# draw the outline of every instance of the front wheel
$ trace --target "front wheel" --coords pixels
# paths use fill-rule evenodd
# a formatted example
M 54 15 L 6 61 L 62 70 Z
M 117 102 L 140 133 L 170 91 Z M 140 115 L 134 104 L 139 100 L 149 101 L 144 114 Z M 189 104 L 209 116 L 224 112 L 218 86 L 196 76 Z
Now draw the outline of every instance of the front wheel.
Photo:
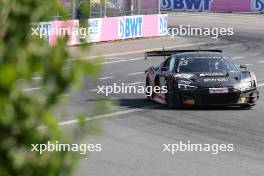
M 172 108 L 176 106 L 173 106 L 173 102 L 172 95 L 168 92 L 165 96 L 166 103 L 169 108 Z
M 173 88 L 171 87 L 167 84 L 167 87 L 168 91 L 165 95 L 165 97 L 166 103 L 169 108 L 174 108 L 181 107 L 181 106 L 179 99 L 179 95 L 178 97 L 175 93 L 174 95 Z
M 146 90 L 147 88 L 146 92 L 146 96 L 149 101 L 153 96 L 153 92 L 149 92 L 150 89 L 147 87 L 150 87 L 149 79 L 147 77 L 146 82 Z

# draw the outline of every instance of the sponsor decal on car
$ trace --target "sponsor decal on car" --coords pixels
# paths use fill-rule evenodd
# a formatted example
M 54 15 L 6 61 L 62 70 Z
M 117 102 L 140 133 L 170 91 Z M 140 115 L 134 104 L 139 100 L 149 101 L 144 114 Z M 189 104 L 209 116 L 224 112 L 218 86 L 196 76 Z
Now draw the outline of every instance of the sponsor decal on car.
M 205 83 L 210 82 L 227 82 L 230 80 L 227 78 L 208 78 L 204 79 L 204 81 Z
M 219 94 L 228 93 L 228 88 L 209 88 L 209 93 L 212 94 Z
M 177 74 L 173 76 L 176 78 L 184 78 L 189 79 L 195 75 L 192 74 Z
M 203 73 L 199 74 L 199 77 L 203 77 L 212 76 L 226 76 L 226 73 L 218 72 L 206 72 L 208 73 Z

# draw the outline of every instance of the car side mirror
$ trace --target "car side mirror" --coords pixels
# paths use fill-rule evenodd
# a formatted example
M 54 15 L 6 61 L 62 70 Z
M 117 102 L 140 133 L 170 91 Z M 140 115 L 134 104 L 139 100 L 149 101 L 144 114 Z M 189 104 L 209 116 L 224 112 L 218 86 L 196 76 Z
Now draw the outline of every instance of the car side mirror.
M 246 71 L 247 70 L 247 66 L 245 65 L 240 65 L 240 69 L 244 69 Z

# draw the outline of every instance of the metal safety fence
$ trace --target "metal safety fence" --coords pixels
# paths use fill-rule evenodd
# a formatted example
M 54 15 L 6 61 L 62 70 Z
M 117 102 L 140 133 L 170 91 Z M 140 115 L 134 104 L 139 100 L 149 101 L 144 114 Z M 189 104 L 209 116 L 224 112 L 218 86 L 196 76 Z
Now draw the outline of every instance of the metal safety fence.
M 68 14 L 69 19 L 92 18 L 113 17 L 120 16 L 139 15 L 143 15 L 156 14 L 160 13 L 160 0 L 61 0 L 62 3 L 64 7 Z M 88 11 L 87 9 L 85 13 L 82 9 L 87 6 L 89 10 Z M 59 19 L 61 15 L 57 14 L 57 18 Z

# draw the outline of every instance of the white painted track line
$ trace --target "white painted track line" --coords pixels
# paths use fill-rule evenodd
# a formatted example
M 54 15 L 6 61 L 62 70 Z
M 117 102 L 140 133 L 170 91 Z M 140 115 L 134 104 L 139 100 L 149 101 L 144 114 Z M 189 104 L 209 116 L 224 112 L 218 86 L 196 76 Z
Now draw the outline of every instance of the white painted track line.
M 136 82 L 132 83 L 128 83 L 124 85 L 130 85 L 131 86 L 135 85 L 144 84 L 146 82 Z
M 138 60 L 142 60 L 145 58 L 141 57 L 140 58 L 136 58 L 124 59 L 112 61 L 103 62 L 102 64 L 104 65 L 116 63 L 125 62 L 134 61 Z
M 138 54 L 146 52 L 153 50 L 160 50 L 163 48 L 159 47 L 157 48 L 150 48 L 141 50 L 133 51 L 118 53 L 109 54 L 101 55 L 101 57 L 109 57 L 111 58 L 124 55 L 137 54 Z M 211 44 L 207 42 L 199 42 L 201 43 L 190 44 L 186 44 L 170 46 L 165 47 L 165 49 L 169 49 L 178 48 L 189 47 L 202 45 Z M 87 60 L 99 57 L 97 56 L 86 56 L 88 57 L 75 58 L 71 58 L 69 61 L 83 60 Z M 214 43 L 213 41 L 212 43 Z
M 159 106 L 157 105 L 152 105 L 154 106 L 148 106 L 143 108 L 145 109 L 137 109 L 139 108 L 128 110 L 120 111 L 112 113 L 101 115 L 96 116 L 89 118 L 85 118 L 85 122 L 86 121 L 98 120 L 111 117 L 117 117 L 117 116 L 131 113 L 143 111 L 147 109 L 149 109 Z M 73 120 L 72 120 L 60 122 L 58 123 L 60 127 L 61 126 L 71 125 L 74 124 L 79 123 L 79 120 L 77 119 Z M 44 127 L 39 127 L 42 128 Z
M 114 77 L 101 77 L 103 78 L 99 78 L 99 80 L 105 80 L 110 79 L 114 79 Z
M 258 87 L 263 87 L 264 85 L 264 83 L 260 83 L 259 85 L 258 83 Z
M 146 73 L 144 72 L 136 72 L 134 73 L 129 73 L 127 74 L 128 76 L 139 75 Z
M 103 62 L 102 64 L 104 65 L 116 63 L 125 62 L 129 61 L 130 60 L 126 60 L 122 59 L 124 60 L 119 60 L 113 61 Z
M 141 57 L 140 58 L 136 58 L 128 59 L 129 61 L 142 60 L 145 58 Z
M 98 89 L 93 89 L 89 90 L 89 92 L 98 92 L 100 90 Z
M 241 56 L 237 56 L 237 57 L 230 58 L 234 60 L 245 58 Z

